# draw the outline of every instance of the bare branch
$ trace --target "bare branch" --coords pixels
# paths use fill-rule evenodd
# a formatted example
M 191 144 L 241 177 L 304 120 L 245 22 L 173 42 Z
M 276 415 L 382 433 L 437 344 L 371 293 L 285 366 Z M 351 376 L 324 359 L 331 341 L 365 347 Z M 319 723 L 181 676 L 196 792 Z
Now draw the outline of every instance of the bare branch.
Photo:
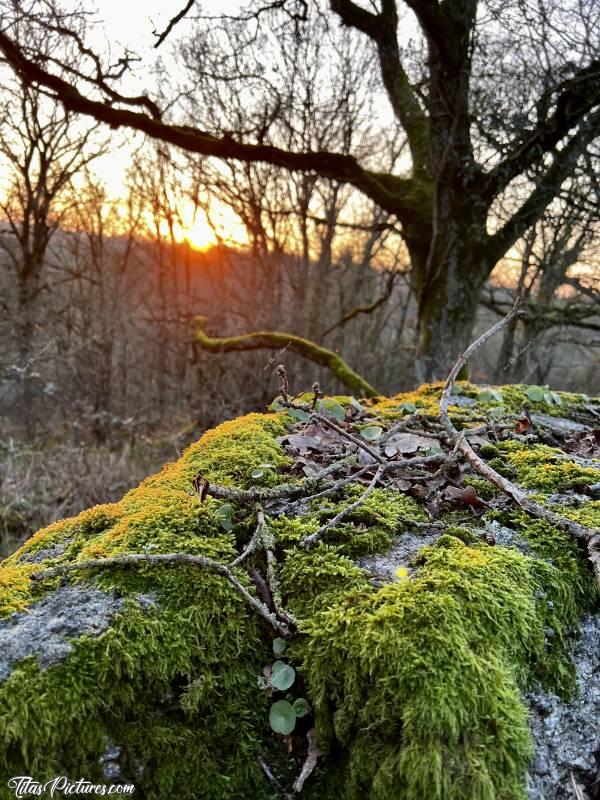
M 232 572 L 229 566 L 203 556 L 184 553 L 157 554 L 133 553 L 104 558 L 90 559 L 48 568 L 41 572 L 31 574 L 31 580 L 40 581 L 63 576 L 72 572 L 90 569 L 99 569 L 121 567 L 138 567 L 146 565 L 160 565 L 167 566 L 178 565 L 191 566 L 221 575 L 232 585 L 250 607 L 254 610 L 276 631 L 284 638 L 290 638 L 291 632 L 288 626 L 267 609 L 266 605 L 253 597 Z
M 306 536 L 301 540 L 300 545 L 306 549 L 311 549 L 322 537 L 330 528 L 334 527 L 361 506 L 362 506 L 368 497 L 376 487 L 385 470 L 385 465 L 380 464 L 376 471 L 372 480 L 360 497 L 353 503 L 343 508 L 334 518 L 329 521 L 313 534 Z
M 526 512 L 559 528 L 568 532 L 578 541 L 587 547 L 599 586 L 600 584 L 600 528 L 590 529 L 551 511 L 535 501 L 531 500 L 521 488 L 499 474 L 475 452 L 465 436 L 455 428 L 448 414 L 452 388 L 460 371 L 474 352 L 509 323 L 518 312 L 519 304 L 518 299 L 510 312 L 469 346 L 454 365 L 447 379 L 440 401 L 440 417 L 447 432 L 454 442 L 456 448 L 481 475 L 510 497 Z
M 166 39 L 174 28 L 187 14 L 191 9 L 195 3 L 195 0 L 189 0 L 186 4 L 176 15 L 172 17 L 164 30 L 160 33 L 153 31 L 153 35 L 158 36 L 157 41 L 153 47 L 158 48 Z

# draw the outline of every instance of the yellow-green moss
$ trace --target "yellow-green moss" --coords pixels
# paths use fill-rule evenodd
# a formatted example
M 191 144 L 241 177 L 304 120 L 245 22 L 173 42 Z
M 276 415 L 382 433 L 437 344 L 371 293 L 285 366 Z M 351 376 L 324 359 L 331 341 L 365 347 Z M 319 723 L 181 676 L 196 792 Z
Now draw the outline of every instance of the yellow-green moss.
M 344 755 L 344 769 L 336 774 L 338 796 L 355 799 L 362 796 L 380 800 L 396 797 L 418 800 L 424 797 L 448 800 L 524 798 L 523 775 L 532 751 L 525 710 L 518 690 L 539 678 L 550 679 L 544 633 L 550 617 L 548 598 L 549 587 L 566 583 L 558 568 L 508 549 L 477 545 L 468 547 L 454 537 L 445 537 L 443 543 L 424 552 L 418 577 L 378 589 L 356 587 L 350 592 L 339 592 L 336 604 L 330 594 L 327 607 L 303 620 L 304 637 L 295 648 L 315 705 L 322 746 Z M 572 621 L 575 606 L 571 603 L 552 618 L 558 629 Z M 296 590 L 302 595 L 302 574 Z
M 476 529 L 449 526 L 446 534 L 419 555 L 415 574 L 377 589 L 354 558 L 387 550 L 407 519 L 426 520 L 422 506 L 399 492 L 377 488 L 361 507 L 325 534 L 317 548 L 306 553 L 298 543 L 356 499 L 365 488 L 351 485 L 336 497 L 313 501 L 299 516 L 269 519 L 279 563 L 282 600 L 300 619 L 300 632 L 289 653 L 313 710 L 323 759 L 304 790 L 307 800 L 422 800 L 519 800 L 524 797 L 524 775 L 532 748 L 521 690 L 537 682 L 566 696 L 573 686 L 567 636 L 596 597 L 586 557 L 567 535 L 518 512 L 487 512 L 486 517 L 510 525 L 528 541 L 531 554 L 479 542 Z M 249 797 L 272 800 L 273 794 L 255 758 L 266 751 L 276 764 L 290 763 L 286 750 L 268 728 L 268 697 L 257 681 L 271 658 L 271 636 L 223 578 L 187 567 L 135 569 L 71 575 L 70 582 L 95 585 L 123 597 L 126 604 L 103 635 L 78 638 L 68 659 L 43 670 L 33 658 L 20 663 L 0 686 L 0 772 L 35 775 L 37 779 L 69 773 L 102 780 L 98 757 L 110 743 L 122 746 L 123 779 L 134 782 L 139 794 L 151 800 L 174 796 L 210 800 Z M 190 482 L 199 473 L 211 482 L 243 487 L 291 482 L 290 461 L 277 441 L 290 416 L 283 413 L 243 417 L 207 433 L 178 460 L 127 494 L 119 504 L 101 506 L 40 531 L 0 567 L 0 614 L 24 609 L 35 597 L 27 576 L 45 565 L 130 552 L 190 552 L 229 562 L 251 535 L 256 522 L 254 509 L 234 506 L 233 531 L 224 531 L 216 512 L 220 503 L 211 497 L 201 504 Z M 548 494 L 592 481 L 590 471 L 562 460 L 553 448 L 528 448 L 520 443 L 500 444 L 487 455 L 528 487 Z M 371 402 L 370 412 L 389 425 L 415 408 L 435 416 L 441 387 L 438 383 L 416 392 Z M 502 399 L 480 399 L 480 388 L 463 382 L 457 391 L 476 400 L 476 405 L 452 411 L 466 425 L 500 404 L 517 409 L 526 389 L 501 387 Z M 562 511 L 589 525 L 600 523 L 600 502 Z M 469 479 L 483 498 L 495 493 L 484 480 Z M 251 592 L 255 589 L 243 568 L 235 573 Z M 41 564 L 20 561 L 38 554 Z M 139 593 L 154 600 L 141 605 Z M 264 568 L 259 555 L 251 563 Z M 337 398 L 346 407 L 351 398 Z
M 537 489 L 547 492 L 562 492 L 583 487 L 598 482 L 600 475 L 598 469 L 583 467 L 576 463 L 565 459 L 563 453 L 558 449 L 543 445 L 527 446 L 517 441 L 505 441 L 498 446 L 499 451 L 505 456 L 504 463 L 511 471 L 517 483 L 527 489 Z

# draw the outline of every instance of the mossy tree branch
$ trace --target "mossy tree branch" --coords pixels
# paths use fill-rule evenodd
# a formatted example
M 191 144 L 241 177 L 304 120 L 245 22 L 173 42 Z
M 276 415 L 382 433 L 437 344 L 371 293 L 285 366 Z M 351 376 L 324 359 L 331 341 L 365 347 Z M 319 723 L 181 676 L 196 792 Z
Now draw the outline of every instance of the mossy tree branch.
M 281 332 L 269 331 L 260 331 L 232 337 L 209 337 L 204 330 L 207 320 L 203 316 L 196 319 L 198 326 L 195 338 L 202 348 L 210 352 L 232 352 L 262 349 L 288 349 L 313 362 L 328 369 L 335 377 L 355 395 L 365 397 L 378 397 L 381 393 L 359 375 L 336 353 L 305 338 Z

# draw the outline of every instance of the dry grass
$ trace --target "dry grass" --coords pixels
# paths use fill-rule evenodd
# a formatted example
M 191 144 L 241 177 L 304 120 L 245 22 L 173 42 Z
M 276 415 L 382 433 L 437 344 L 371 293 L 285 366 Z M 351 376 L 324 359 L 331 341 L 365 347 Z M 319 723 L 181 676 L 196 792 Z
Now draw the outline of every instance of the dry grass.
M 196 435 L 191 424 L 175 432 L 165 433 L 153 438 L 145 436 L 100 446 L 58 438 L 27 443 L 12 438 L 0 442 L 0 558 L 9 554 L 36 530 L 59 519 L 75 515 L 83 509 L 97 504 L 115 501 L 147 475 L 158 470 L 164 463 L 178 458 L 182 450 Z

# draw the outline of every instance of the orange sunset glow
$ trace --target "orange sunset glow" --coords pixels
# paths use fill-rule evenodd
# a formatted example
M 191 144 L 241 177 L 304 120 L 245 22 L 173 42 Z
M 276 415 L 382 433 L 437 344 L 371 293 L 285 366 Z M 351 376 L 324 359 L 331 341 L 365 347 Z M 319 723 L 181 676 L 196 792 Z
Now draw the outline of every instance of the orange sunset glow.
M 238 216 L 229 208 L 214 204 L 210 207 L 210 222 L 206 213 L 199 209 L 193 209 L 182 215 L 182 223 L 176 226 L 175 234 L 178 240 L 188 242 L 193 249 L 201 251 L 208 250 L 219 243 L 223 243 L 235 246 L 242 246 L 248 243 L 248 238 L 246 230 Z

